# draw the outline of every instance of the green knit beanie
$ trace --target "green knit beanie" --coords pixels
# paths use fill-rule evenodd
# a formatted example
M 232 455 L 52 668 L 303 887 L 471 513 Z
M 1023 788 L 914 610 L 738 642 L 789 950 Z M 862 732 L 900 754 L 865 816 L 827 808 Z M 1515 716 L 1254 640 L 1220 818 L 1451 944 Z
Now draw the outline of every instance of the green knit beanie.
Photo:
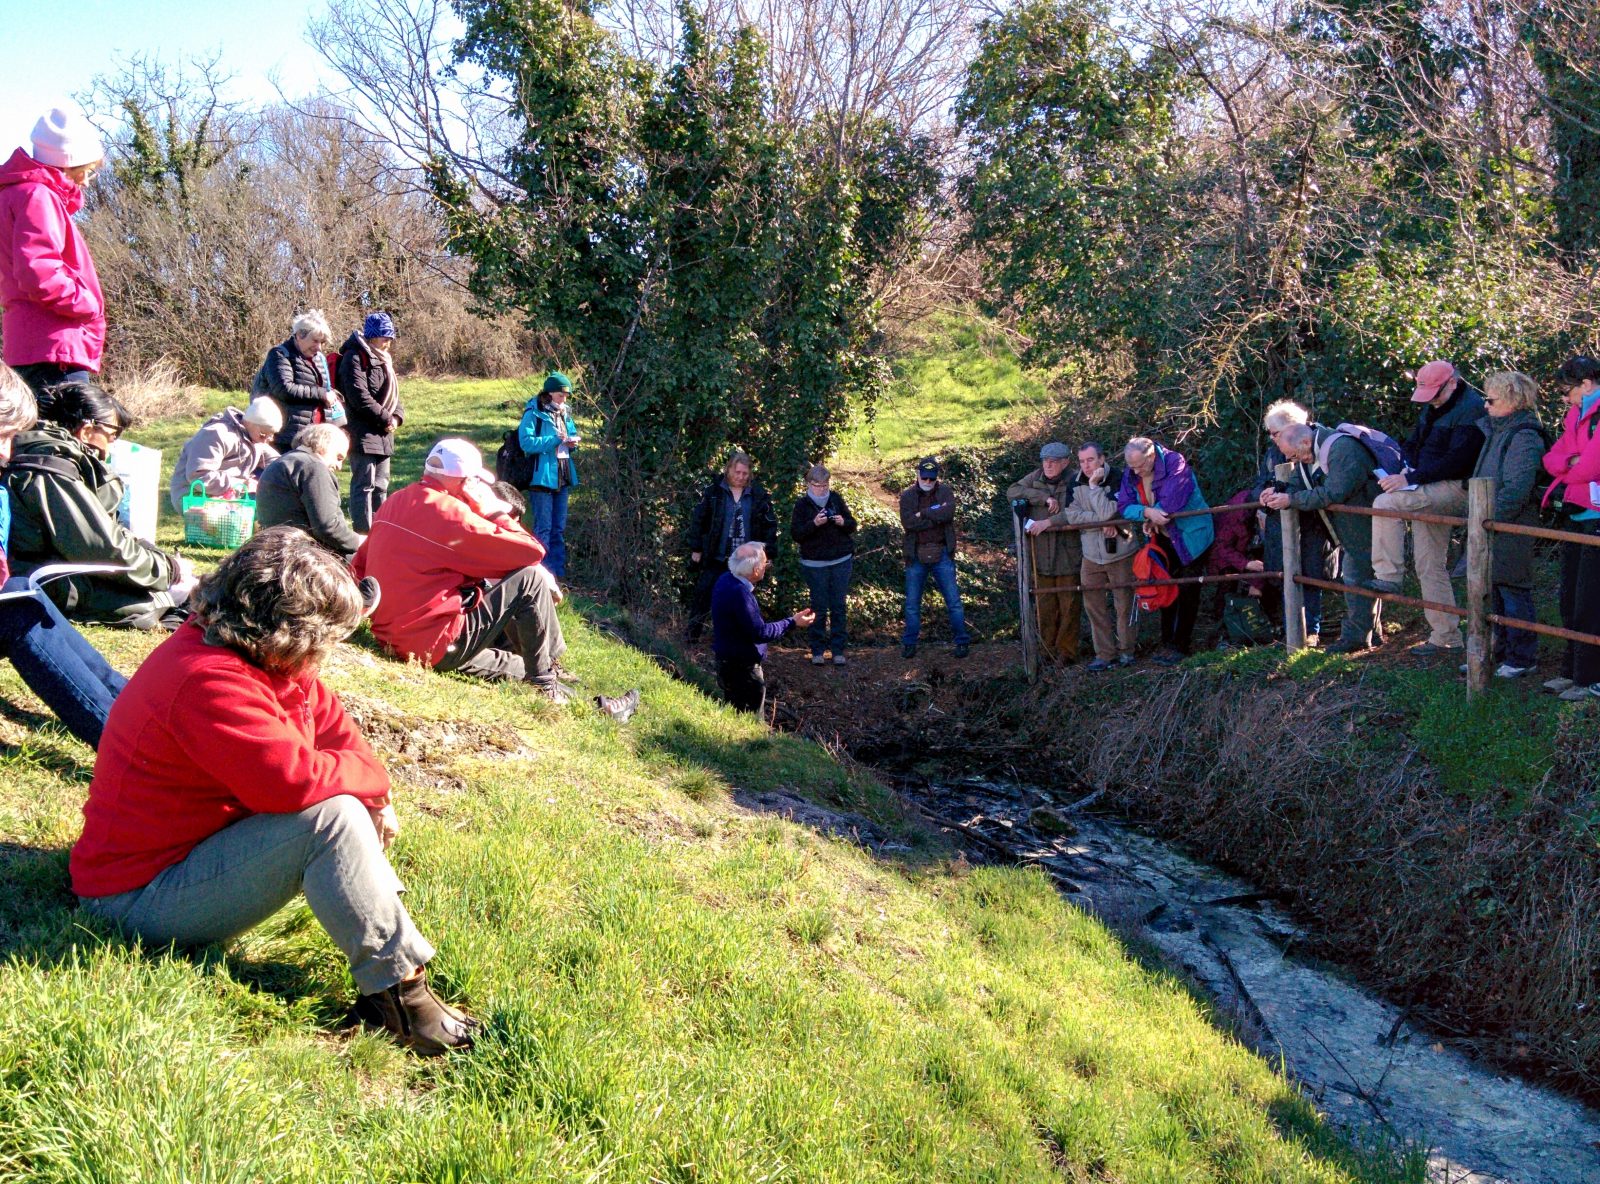
M 570 393 L 572 389 L 571 381 L 563 373 L 553 370 L 545 380 L 542 389 L 542 393 L 553 393 L 559 391 Z

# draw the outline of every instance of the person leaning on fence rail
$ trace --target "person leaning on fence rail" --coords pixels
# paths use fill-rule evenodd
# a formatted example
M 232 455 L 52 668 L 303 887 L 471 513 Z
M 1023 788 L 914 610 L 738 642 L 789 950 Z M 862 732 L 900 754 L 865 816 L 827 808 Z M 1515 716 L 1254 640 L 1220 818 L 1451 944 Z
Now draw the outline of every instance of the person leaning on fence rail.
M 1341 548 L 1343 584 L 1361 588 L 1371 577 L 1371 525 L 1373 518 L 1328 510 L 1335 505 L 1371 506 L 1380 492 L 1371 452 L 1357 437 L 1330 428 L 1293 423 L 1279 433 L 1276 441 L 1289 460 L 1307 468 L 1312 484 L 1307 488 L 1297 479 L 1287 491 L 1269 487 L 1260 499 L 1271 512 L 1291 507 L 1300 512 L 1302 523 L 1308 514 L 1328 512 L 1335 543 Z M 1329 653 L 1348 654 L 1364 650 L 1382 639 L 1375 601 L 1365 596 L 1347 595 L 1339 640 L 1326 648 Z
M 116 573 L 80 575 L 50 581 L 45 590 L 64 614 L 74 620 L 151 629 L 175 625 L 197 578 L 191 562 L 136 536 L 116 517 L 125 485 L 106 463 L 109 449 L 131 423 L 131 416 L 118 400 L 93 383 L 67 382 L 54 386 L 50 416 L 16 437 L 4 478 L 12 503 L 10 556 L 15 572 L 25 575 L 46 564 L 113 564 L 124 569 Z
M 1135 550 L 1130 529 L 1119 526 L 1104 526 L 1080 531 L 1082 555 L 1079 578 L 1084 608 L 1090 620 L 1095 657 L 1085 667 L 1096 674 L 1111 669 L 1114 662 L 1126 667 L 1136 661 L 1138 626 L 1133 588 L 1132 563 Z M 1108 522 L 1119 517 L 1115 493 L 1123 475 L 1110 465 L 1102 445 L 1092 441 L 1080 445 L 1077 454 L 1079 469 L 1072 486 L 1071 500 L 1063 511 L 1067 522 L 1079 525 Z
M 69 732 L 91 748 L 97 748 L 109 709 L 127 683 L 42 593 L 30 593 L 26 578 L 11 579 L 6 554 L 11 516 L 8 490 L 0 484 L 0 597 L 0 658 L 8 658 L 26 686 L 60 718 Z M 0 473 L 10 459 L 13 438 L 35 424 L 36 400 L 29 386 L 9 368 L 0 363 Z
M 69 857 L 72 887 L 85 911 L 155 946 L 190 948 L 230 941 L 266 920 L 299 893 L 348 961 L 357 988 L 356 1016 L 419 1054 L 471 1048 L 477 1024 L 433 995 L 424 969 L 435 953 L 401 903 L 402 886 L 384 853 L 398 833 L 389 775 L 318 672 L 327 655 L 360 623 L 363 597 L 345 565 L 301 531 L 282 526 L 255 535 L 200 582 L 192 618 L 146 658 L 110 712 L 84 811 L 84 828 Z
M 103 161 L 104 152 L 95 129 L 78 109 L 63 105 L 44 112 L 31 132 L 31 153 L 19 147 L 0 169 L 0 317 L 4 359 L 34 391 L 42 413 L 48 410 L 48 389 L 64 381 L 88 381 L 101 370 L 106 334 L 105 304 L 100 282 L 84 237 L 72 219 L 84 204 L 84 188 Z
M 231 491 L 253 494 L 262 471 L 280 455 L 269 443 L 283 427 L 283 413 L 275 401 L 263 395 L 252 400 L 243 412 L 231 406 L 208 419 L 180 449 L 168 491 L 173 509 L 182 512 L 182 500 L 191 494 L 193 482 L 201 480 L 205 496 L 219 498 Z
M 280 453 L 288 452 L 301 429 L 326 418 L 339 403 L 333 390 L 324 349 L 333 335 L 322 309 L 312 309 L 293 318 L 291 337 L 269 350 L 252 386 L 252 395 L 268 395 L 278 402 L 284 414 L 284 426 L 272 442 Z
M 939 461 L 930 455 L 918 462 L 916 481 L 899 495 L 899 515 L 904 532 L 903 551 L 906 568 L 904 632 L 902 636 L 902 657 L 908 660 L 916 656 L 920 636 L 923 596 L 930 573 L 945 602 L 952 636 L 954 658 L 963 659 L 970 653 L 970 639 L 957 583 L 955 510 L 957 504 L 953 490 L 939 479 Z
M 1458 516 L 1467 513 L 1466 479 L 1471 475 L 1485 436 L 1477 425 L 1484 415 L 1483 401 L 1449 361 L 1432 361 L 1417 371 L 1412 401 L 1423 405 L 1415 429 L 1401 445 L 1407 469 L 1401 474 L 1388 474 L 1379 480 L 1381 493 L 1374 503 L 1375 508 Z M 1442 605 L 1456 605 L 1448 568 L 1451 526 L 1389 518 L 1372 519 L 1373 577 L 1364 585 L 1374 591 L 1399 594 L 1403 582 L 1405 533 L 1409 525 L 1413 543 L 1413 559 L 1424 599 Z M 1463 647 L 1459 618 L 1431 608 L 1424 613 L 1431 632 L 1427 640 L 1412 647 L 1412 652 L 1423 657 Z
M 1268 406 L 1261 423 L 1269 439 L 1255 484 L 1253 500 L 1259 500 L 1262 492 L 1273 484 L 1277 465 L 1290 462 L 1277 443 L 1278 434 L 1291 424 L 1314 424 L 1309 410 L 1299 403 L 1284 399 Z M 1308 514 L 1301 517 L 1300 573 L 1316 579 L 1326 579 L 1328 551 L 1331 544 L 1323 514 Z M 1282 525 L 1278 514 L 1268 514 L 1263 537 L 1263 565 L 1265 571 L 1281 573 L 1284 569 Z M 1306 646 L 1319 646 L 1322 621 L 1322 588 L 1305 585 L 1302 590 Z M 1280 598 L 1268 595 L 1263 603 L 1269 618 L 1280 625 L 1283 608 Z M 1309 487 L 1311 482 L 1302 471 L 1302 484 Z
M 1543 457 L 1543 467 L 1553 480 L 1545 502 L 1561 504 L 1563 529 L 1600 536 L 1600 430 L 1600 360 L 1581 355 L 1567 360 L 1558 371 L 1557 384 L 1563 391 L 1567 406 L 1561 435 Z M 1600 635 L 1600 546 L 1565 541 L 1561 545 L 1560 613 L 1565 629 Z M 1561 675 L 1543 685 L 1569 701 L 1600 696 L 1600 646 L 1568 641 L 1564 652 Z
M 846 617 L 846 601 L 853 568 L 854 536 L 858 525 L 843 496 L 830 488 L 831 475 L 826 467 L 818 463 L 808 471 L 806 489 L 797 502 L 792 513 L 790 533 L 799 548 L 799 563 L 809 591 L 810 607 L 815 617 L 808 630 L 812 665 L 824 665 L 824 647 L 830 651 L 834 665 L 847 665 L 848 631 Z
M 710 613 L 712 589 L 727 569 L 727 561 L 733 551 L 746 542 L 761 542 L 770 554 L 776 549 L 777 523 L 768 493 L 753 477 L 753 458 L 737 449 L 730 454 L 721 477 L 703 490 L 692 517 L 689 532 L 691 570 L 697 574 L 691 597 L 687 641 L 698 642 Z
M 1538 386 L 1532 378 L 1519 372 L 1500 372 L 1484 379 L 1483 400 L 1488 413 L 1479 425 L 1486 437 L 1471 477 L 1495 481 L 1494 521 L 1538 526 L 1538 507 L 1534 492 L 1547 442 L 1537 414 Z M 1498 532 L 1493 539 L 1492 597 L 1495 614 L 1535 622 L 1533 562 L 1534 540 L 1526 536 Z M 1507 679 L 1521 677 L 1537 669 L 1538 658 L 1537 634 L 1495 623 L 1491 653 L 1498 661 L 1495 676 Z
M 764 545 L 753 542 L 740 545 L 728 559 L 728 568 L 714 586 L 712 600 L 713 649 L 716 658 L 718 682 L 728 703 L 736 709 L 761 715 L 765 699 L 765 678 L 763 664 L 767 646 L 794 626 L 809 627 L 814 621 L 814 613 L 807 608 L 779 621 L 765 622 L 754 594 L 754 587 L 766 574 L 768 562 Z
M 1077 661 L 1081 644 L 1082 600 L 1079 588 L 1082 579 L 1083 547 L 1079 531 L 1071 528 L 1068 512 L 1078 474 L 1071 469 L 1072 451 L 1062 442 L 1049 442 L 1040 449 L 1040 467 L 1012 484 L 1007 491 L 1008 500 L 1027 503 L 1026 547 L 1031 549 L 1031 573 L 1038 594 L 1035 598 L 1041 650 L 1065 665 Z M 1030 558 L 1025 548 L 1018 561 L 1029 565 Z
M 343 514 L 336 474 L 351 447 L 348 435 L 334 424 L 309 424 L 296 435 L 293 448 L 267 466 L 258 482 L 256 521 L 261 528 L 283 525 L 294 526 L 309 533 L 315 540 L 347 561 L 354 557 L 366 536 L 352 529 Z
M 1216 532 L 1209 515 L 1199 514 L 1182 518 L 1171 517 L 1180 511 L 1206 509 L 1207 503 L 1190 466 L 1180 453 L 1164 448 L 1145 436 L 1131 438 L 1124 447 L 1125 470 L 1116 500 L 1123 518 L 1144 524 L 1146 532 L 1166 556 L 1168 570 L 1174 579 L 1200 576 Z M 1190 652 L 1201 596 L 1199 584 L 1179 585 L 1175 602 L 1161 610 L 1161 638 L 1163 647 L 1152 660 L 1162 665 L 1176 665 Z
M 353 529 L 364 534 L 370 529 L 373 517 L 387 496 L 395 434 L 405 419 L 399 396 L 399 385 L 391 350 L 397 332 L 392 317 L 379 310 L 366 316 L 360 331 L 351 331 L 339 354 L 336 384 L 345 401 L 350 450 L 351 479 L 349 501 Z

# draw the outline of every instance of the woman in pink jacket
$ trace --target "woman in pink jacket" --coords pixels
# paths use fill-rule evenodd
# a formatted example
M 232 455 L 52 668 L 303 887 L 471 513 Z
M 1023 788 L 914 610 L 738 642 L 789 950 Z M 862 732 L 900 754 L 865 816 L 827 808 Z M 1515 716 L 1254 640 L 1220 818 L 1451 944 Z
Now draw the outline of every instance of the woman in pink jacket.
M 102 291 L 88 247 L 71 217 L 84 205 L 83 187 L 104 158 L 97 133 L 78 110 L 67 107 L 54 107 L 42 115 L 32 131 L 32 154 L 19 147 L 0 169 L 0 304 L 3 308 L 3 358 L 41 397 L 41 411 L 45 410 L 45 388 L 65 380 L 85 380 L 101 370 L 106 325 Z
M 1559 497 L 1566 519 L 1563 528 L 1588 534 L 1600 534 L 1600 510 L 1596 496 L 1600 483 L 1600 360 L 1582 356 L 1569 359 L 1558 371 L 1557 382 L 1568 404 L 1561 435 L 1544 457 L 1543 466 L 1553 479 L 1546 501 Z M 1560 611 L 1564 628 L 1600 635 L 1600 546 L 1565 541 L 1561 545 Z M 1543 684 L 1566 700 L 1582 700 L 1600 696 L 1600 646 L 1567 642 L 1561 676 Z

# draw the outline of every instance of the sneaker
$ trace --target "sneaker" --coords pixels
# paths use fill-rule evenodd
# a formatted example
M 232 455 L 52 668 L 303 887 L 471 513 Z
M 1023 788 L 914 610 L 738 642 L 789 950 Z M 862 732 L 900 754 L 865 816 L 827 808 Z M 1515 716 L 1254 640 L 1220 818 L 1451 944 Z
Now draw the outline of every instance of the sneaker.
M 1573 679 L 1565 677 L 1557 677 L 1545 681 L 1542 685 L 1543 689 L 1548 692 L 1558 694 L 1572 688 L 1575 684 Z
M 832 658 L 832 662 L 834 666 L 844 666 L 848 664 L 848 659 L 844 653 L 835 653 Z
M 1399 595 L 1402 591 L 1402 586 L 1398 582 L 1372 578 L 1361 582 L 1359 586 L 1373 592 L 1392 595 Z
M 1112 668 L 1112 663 L 1097 657 L 1088 663 L 1085 668 L 1088 672 L 1097 673 L 1108 671 Z
M 1318 648 L 1321 644 L 1320 634 L 1316 632 L 1311 632 L 1306 634 L 1305 639 L 1305 646 L 1308 648 Z
M 1138 658 L 1133 654 L 1121 654 L 1117 660 L 1117 664 L 1122 667 L 1128 667 L 1134 665 Z
M 902 655 L 903 659 L 910 659 L 914 658 L 917 652 L 917 645 L 914 643 L 904 643 L 902 646 Z
M 1431 657 L 1460 650 L 1461 646 L 1440 646 L 1428 641 L 1411 646 L 1408 652 L 1413 656 L 1420 657 Z
M 1153 662 L 1164 667 L 1174 667 L 1184 661 L 1186 656 L 1174 648 L 1168 647 L 1159 652 L 1152 658 Z
M 1536 666 L 1517 666 L 1507 662 L 1499 665 L 1494 673 L 1497 678 L 1508 679 L 1520 678 L 1534 671 Z
M 963 659 L 969 656 L 971 646 L 967 643 L 962 643 L 955 646 L 953 652 L 953 656 L 958 659 Z
M 811 655 L 810 661 L 813 666 L 821 666 L 826 664 L 826 660 L 825 655 L 819 652 Z
M 1570 702 L 1586 701 L 1593 697 L 1600 697 L 1600 683 L 1587 686 L 1576 684 L 1559 693 L 1558 698 L 1563 701 Z
M 415 978 L 395 985 L 383 991 L 358 997 L 354 1009 L 355 1016 L 363 1025 L 388 1031 L 401 1046 L 423 1056 L 435 1056 L 454 1050 L 470 1050 L 473 1046 L 473 1034 L 482 1027 L 481 1023 L 439 1000 L 429 987 L 425 970 Z

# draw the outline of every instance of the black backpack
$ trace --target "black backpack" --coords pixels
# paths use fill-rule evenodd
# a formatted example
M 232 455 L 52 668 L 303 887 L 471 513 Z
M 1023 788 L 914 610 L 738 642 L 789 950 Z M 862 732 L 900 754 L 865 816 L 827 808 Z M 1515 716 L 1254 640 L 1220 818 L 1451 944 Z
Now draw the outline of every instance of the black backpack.
M 496 455 L 495 470 L 497 480 L 504 481 L 519 489 L 526 489 L 531 485 L 534 473 L 536 458 L 522 449 L 519 438 L 519 429 L 513 429 L 505 434 L 504 441 Z

